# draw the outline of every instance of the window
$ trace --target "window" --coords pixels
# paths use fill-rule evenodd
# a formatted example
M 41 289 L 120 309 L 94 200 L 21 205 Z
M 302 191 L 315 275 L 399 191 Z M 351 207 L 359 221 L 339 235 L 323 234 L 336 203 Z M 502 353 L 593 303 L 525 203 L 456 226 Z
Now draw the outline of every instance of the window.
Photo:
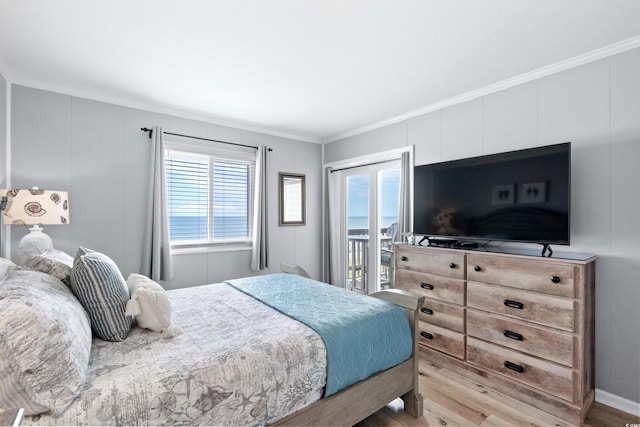
M 183 144 L 171 144 L 167 141 L 167 149 L 165 155 L 165 169 L 168 198 L 168 215 L 170 239 L 174 247 L 207 246 L 232 243 L 249 242 L 251 238 L 252 197 L 255 166 L 255 153 L 235 153 L 224 150 L 214 150 L 197 146 L 187 147 Z

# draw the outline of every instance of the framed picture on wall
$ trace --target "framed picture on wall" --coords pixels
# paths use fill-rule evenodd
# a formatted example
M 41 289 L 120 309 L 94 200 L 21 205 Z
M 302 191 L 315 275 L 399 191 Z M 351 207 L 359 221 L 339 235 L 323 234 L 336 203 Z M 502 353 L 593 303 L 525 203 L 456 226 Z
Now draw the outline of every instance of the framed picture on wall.
M 305 182 L 305 175 L 301 174 L 287 173 L 280 172 L 279 175 L 279 204 L 280 218 L 279 222 L 280 226 L 285 226 L 306 225 L 306 205 Z

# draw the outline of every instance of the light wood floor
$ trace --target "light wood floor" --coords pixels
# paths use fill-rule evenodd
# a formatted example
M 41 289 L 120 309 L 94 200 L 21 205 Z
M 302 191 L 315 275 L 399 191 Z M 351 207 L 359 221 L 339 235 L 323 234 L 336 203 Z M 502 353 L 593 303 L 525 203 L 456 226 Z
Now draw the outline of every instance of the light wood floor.
M 424 416 L 416 419 L 404 412 L 401 399 L 394 401 L 381 410 L 359 423 L 356 427 L 387 426 L 480 426 L 484 427 L 505 426 L 526 426 L 539 427 L 546 426 L 569 427 L 574 425 L 518 401 L 492 389 L 486 388 L 451 371 L 437 367 L 421 360 L 420 367 L 420 391 L 424 398 Z M 603 405 L 596 402 L 587 418 L 585 426 L 596 427 L 624 427 L 628 424 L 640 424 L 640 418 Z

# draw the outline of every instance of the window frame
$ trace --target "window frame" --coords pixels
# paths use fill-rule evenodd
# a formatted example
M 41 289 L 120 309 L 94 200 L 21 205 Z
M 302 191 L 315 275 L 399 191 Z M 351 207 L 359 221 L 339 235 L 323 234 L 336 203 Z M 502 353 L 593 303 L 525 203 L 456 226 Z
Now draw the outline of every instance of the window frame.
M 165 137 L 165 158 L 171 153 L 182 153 L 186 156 L 208 156 L 208 199 L 207 222 L 212 225 L 213 217 L 213 162 L 218 161 L 236 163 L 243 163 L 249 165 L 248 211 L 247 215 L 248 225 L 248 238 L 213 239 L 213 229 L 211 229 L 210 234 L 206 240 L 170 240 L 172 253 L 176 254 L 187 253 L 210 252 L 242 250 L 251 250 L 252 246 L 254 200 L 255 184 L 256 152 L 255 148 L 232 147 L 217 143 L 190 140 L 185 138 L 172 136 L 171 138 Z M 167 203 L 169 199 L 168 179 L 165 175 L 165 181 L 167 185 Z M 165 169 L 167 164 L 165 159 Z

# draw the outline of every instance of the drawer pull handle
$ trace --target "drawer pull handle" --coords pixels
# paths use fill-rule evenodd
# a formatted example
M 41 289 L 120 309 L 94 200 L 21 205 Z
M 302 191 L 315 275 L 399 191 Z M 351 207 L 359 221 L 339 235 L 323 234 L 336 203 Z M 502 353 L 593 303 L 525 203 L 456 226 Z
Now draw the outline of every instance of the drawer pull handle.
M 505 337 L 519 341 L 523 341 L 523 337 L 521 334 L 507 330 L 504 330 L 503 333 Z
M 523 373 L 524 372 L 524 368 L 521 366 L 511 362 L 507 361 L 505 361 L 504 364 L 505 367 L 511 370 L 515 371 L 519 373 Z
M 408 257 L 406 256 L 401 256 L 401 261 L 408 261 Z
M 456 268 L 456 264 L 452 262 L 449 264 L 449 268 L 454 269 Z
M 429 315 L 433 315 L 433 310 L 425 307 L 422 307 L 421 310 L 421 312 Z
M 559 276 L 554 275 L 551 277 L 551 281 L 556 284 L 559 283 L 560 283 L 561 279 Z
M 519 309 L 523 309 L 524 306 L 523 303 L 516 301 L 510 300 L 506 299 L 508 300 L 504 300 L 504 305 L 508 307 Z
M 421 331 L 420 334 L 425 338 L 431 340 L 433 339 L 433 335 L 427 332 L 423 331 Z
M 428 283 L 422 282 L 420 286 L 421 286 L 421 288 L 429 290 L 433 290 L 434 288 L 434 286 L 433 285 Z
M 474 267 L 474 271 L 479 272 L 483 269 L 478 265 L 475 265 Z

